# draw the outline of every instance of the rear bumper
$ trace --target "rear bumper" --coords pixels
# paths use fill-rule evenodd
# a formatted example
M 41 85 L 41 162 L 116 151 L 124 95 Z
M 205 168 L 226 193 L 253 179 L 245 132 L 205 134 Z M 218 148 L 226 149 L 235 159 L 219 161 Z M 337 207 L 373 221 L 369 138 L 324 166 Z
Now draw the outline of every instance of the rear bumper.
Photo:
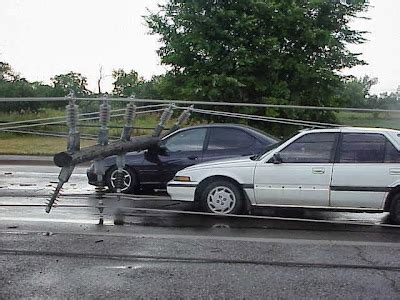
M 184 182 L 170 181 L 167 185 L 167 191 L 170 196 L 171 196 L 172 200 L 193 202 L 194 200 L 195 193 L 198 183 L 194 182 Z

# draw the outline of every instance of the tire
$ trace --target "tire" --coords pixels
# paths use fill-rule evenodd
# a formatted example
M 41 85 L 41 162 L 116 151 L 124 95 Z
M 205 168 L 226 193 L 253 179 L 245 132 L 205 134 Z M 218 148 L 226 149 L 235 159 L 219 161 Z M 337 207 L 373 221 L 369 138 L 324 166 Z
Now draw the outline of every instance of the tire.
M 244 205 L 244 199 L 241 191 L 237 185 L 227 180 L 217 180 L 207 185 L 202 191 L 200 200 L 203 210 L 207 212 L 218 214 L 240 214 Z
M 138 179 L 135 173 L 131 168 L 127 167 L 126 166 L 123 170 L 124 174 L 124 186 L 121 190 L 122 193 L 131 194 L 129 193 L 134 193 L 139 190 L 139 186 Z M 115 166 L 111 168 L 106 172 L 106 183 L 108 187 L 111 192 L 116 192 L 117 190 L 115 186 L 115 182 L 117 171 L 118 173 L 118 168 Z
M 392 200 L 389 218 L 392 223 L 400 225 L 400 194 L 397 194 Z

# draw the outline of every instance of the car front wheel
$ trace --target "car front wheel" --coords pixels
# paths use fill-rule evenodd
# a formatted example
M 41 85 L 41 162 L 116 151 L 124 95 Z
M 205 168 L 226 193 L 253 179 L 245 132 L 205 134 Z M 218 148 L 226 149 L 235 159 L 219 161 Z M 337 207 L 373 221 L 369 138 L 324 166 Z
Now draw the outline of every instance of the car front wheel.
M 203 189 L 201 200 L 203 208 L 206 212 L 209 212 L 219 214 L 237 214 L 241 212 L 243 205 L 243 197 L 241 192 L 239 188 L 233 183 L 227 180 L 218 180 L 211 183 Z
M 138 183 L 136 175 L 130 168 L 124 168 L 122 172 L 123 174 L 123 183 L 121 188 L 121 192 L 126 193 L 133 193 L 138 187 Z M 110 191 L 115 192 L 117 191 L 117 187 L 118 169 L 117 167 L 112 167 L 107 173 L 106 178 L 106 182 L 108 187 Z

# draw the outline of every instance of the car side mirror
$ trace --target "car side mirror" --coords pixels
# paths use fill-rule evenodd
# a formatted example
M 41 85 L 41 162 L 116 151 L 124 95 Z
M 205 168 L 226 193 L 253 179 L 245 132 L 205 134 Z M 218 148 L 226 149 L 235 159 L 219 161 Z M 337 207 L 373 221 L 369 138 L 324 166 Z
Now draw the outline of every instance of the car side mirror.
M 168 152 L 168 148 L 164 145 L 160 145 L 156 148 L 157 150 L 156 149 L 157 153 L 158 154 L 163 156 L 167 156 L 169 155 Z
M 148 161 L 153 163 L 160 164 L 161 162 L 159 156 L 160 155 L 168 155 L 165 147 L 154 147 L 147 149 L 144 153 L 144 158 Z
M 279 153 L 275 153 L 269 161 L 270 162 L 272 162 L 274 164 L 280 164 L 282 163 L 282 159 Z

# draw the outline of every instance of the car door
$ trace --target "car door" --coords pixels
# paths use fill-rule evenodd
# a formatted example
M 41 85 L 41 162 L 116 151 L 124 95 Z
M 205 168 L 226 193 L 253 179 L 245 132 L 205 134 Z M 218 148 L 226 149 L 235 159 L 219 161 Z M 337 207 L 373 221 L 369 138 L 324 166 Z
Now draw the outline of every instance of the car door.
M 257 153 L 262 150 L 263 146 L 257 139 L 245 131 L 241 129 L 237 128 L 223 127 L 210 127 L 209 132 L 209 136 L 203 158 L 204 161 L 214 160 L 232 157 L 250 155 Z
M 256 166 L 254 178 L 254 188 L 256 201 L 258 205 L 284 205 L 307 206 L 329 206 L 329 190 L 332 172 L 334 155 L 339 133 L 337 132 L 325 132 L 321 133 L 309 133 L 300 137 L 278 152 L 282 163 L 273 163 L 272 160 L 260 161 Z
M 400 166 L 398 162 L 398 152 L 388 139 L 383 134 L 375 133 L 343 133 L 340 140 L 338 154 L 334 166 L 331 187 L 331 206 L 338 207 L 373 208 L 379 209 L 382 208 L 389 184 L 400 179 Z
M 203 158 L 203 151 L 207 128 L 191 128 L 193 129 L 181 130 L 162 141 L 161 146 L 165 149 L 162 153 L 158 154 L 158 160 L 153 163 L 153 177 L 161 179 L 161 182 L 165 183 L 172 179 L 177 172 L 182 169 L 189 166 L 202 162 Z

